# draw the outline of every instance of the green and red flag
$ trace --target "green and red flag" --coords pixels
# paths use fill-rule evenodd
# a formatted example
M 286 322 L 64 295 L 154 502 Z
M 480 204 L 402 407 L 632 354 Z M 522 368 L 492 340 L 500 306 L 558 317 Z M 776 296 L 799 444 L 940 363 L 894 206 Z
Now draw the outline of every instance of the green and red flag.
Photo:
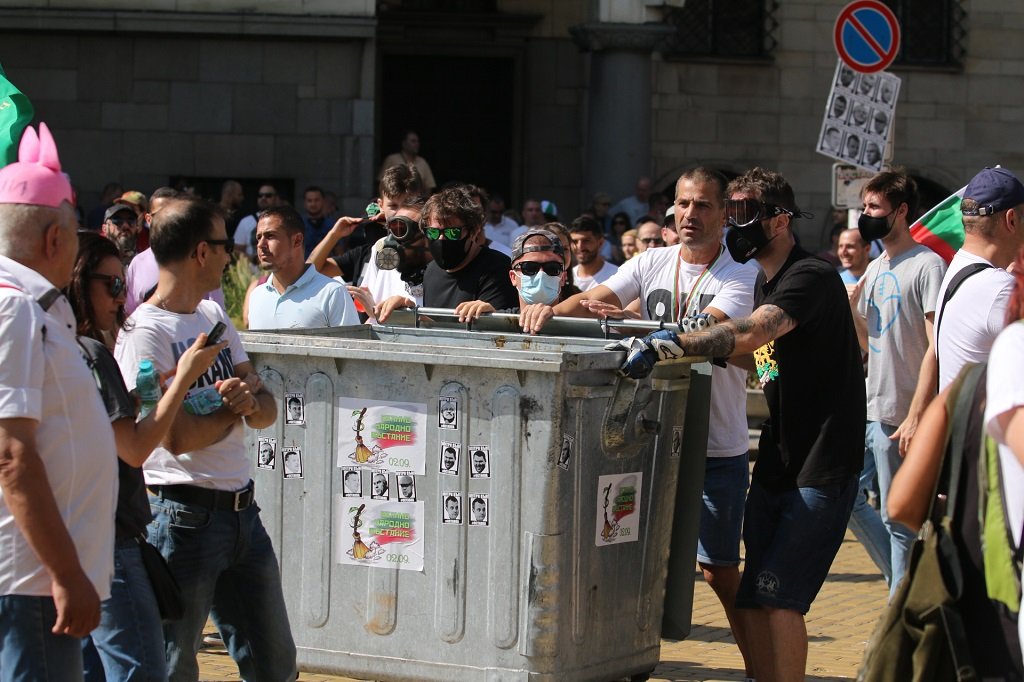
M 23 130 L 31 121 L 34 115 L 34 109 L 28 98 L 17 89 L 7 78 L 1 64 L 0 67 L 0 168 L 17 160 L 18 147 Z
M 948 264 L 964 242 L 964 232 L 960 210 L 960 206 L 966 186 L 932 208 L 910 226 L 911 235 L 914 240 L 930 248 L 943 258 Z

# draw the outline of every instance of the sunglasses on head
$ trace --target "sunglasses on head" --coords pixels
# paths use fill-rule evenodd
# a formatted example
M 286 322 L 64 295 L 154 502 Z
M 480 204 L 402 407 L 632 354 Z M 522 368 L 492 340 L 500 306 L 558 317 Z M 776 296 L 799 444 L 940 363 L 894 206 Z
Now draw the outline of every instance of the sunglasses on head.
M 99 274 L 94 274 L 89 277 L 90 280 L 97 280 L 106 282 L 107 291 L 112 298 L 116 298 L 125 292 L 126 286 L 125 280 L 119 276 Z
M 387 221 L 387 226 L 392 235 L 397 239 L 401 241 L 410 239 L 417 235 L 419 231 L 419 226 L 418 222 L 410 218 L 403 216 L 395 216 Z
M 455 227 L 428 227 L 424 228 L 424 232 L 427 238 L 432 241 L 437 240 L 443 235 L 445 240 L 452 241 L 456 241 L 462 239 L 464 234 L 468 232 L 468 228 L 460 225 Z
M 793 215 L 791 211 L 773 204 L 768 204 L 755 199 L 746 199 L 734 200 L 730 199 L 725 201 L 726 220 L 731 224 L 741 227 L 746 227 L 762 220 L 766 220 L 782 214 Z
M 224 239 L 207 239 L 203 240 L 208 244 L 213 245 L 221 245 L 228 255 L 232 254 L 234 247 L 234 239 L 226 238 Z
M 542 268 L 546 275 L 555 277 L 562 274 L 564 267 L 562 263 L 551 261 L 542 263 L 533 261 L 524 261 L 514 265 L 513 269 L 518 271 L 527 276 L 534 277 Z

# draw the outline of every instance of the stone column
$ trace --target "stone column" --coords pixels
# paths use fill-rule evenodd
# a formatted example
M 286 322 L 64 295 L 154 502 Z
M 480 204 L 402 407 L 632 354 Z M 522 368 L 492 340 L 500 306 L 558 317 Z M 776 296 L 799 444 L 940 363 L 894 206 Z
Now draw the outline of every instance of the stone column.
M 631 193 L 638 177 L 651 174 L 651 91 L 651 54 L 675 31 L 671 26 L 654 23 L 593 22 L 574 26 L 569 30 L 574 40 L 582 49 L 591 52 L 587 131 L 584 158 L 585 202 L 598 190 L 611 193 L 614 201 Z

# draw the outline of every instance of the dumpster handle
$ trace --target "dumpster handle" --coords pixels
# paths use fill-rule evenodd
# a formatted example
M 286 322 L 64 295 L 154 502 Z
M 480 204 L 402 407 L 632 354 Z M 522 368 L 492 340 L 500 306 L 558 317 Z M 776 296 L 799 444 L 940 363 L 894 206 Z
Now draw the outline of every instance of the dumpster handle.
M 419 306 L 414 305 L 413 309 L 414 323 L 414 328 L 419 330 L 420 326 L 420 319 Z

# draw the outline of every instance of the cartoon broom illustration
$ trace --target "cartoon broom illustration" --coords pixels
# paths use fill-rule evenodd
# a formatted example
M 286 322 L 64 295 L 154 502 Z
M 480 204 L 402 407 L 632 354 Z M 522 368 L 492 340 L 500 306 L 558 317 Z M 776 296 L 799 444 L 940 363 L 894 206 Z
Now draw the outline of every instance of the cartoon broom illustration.
M 603 504 L 604 514 L 604 525 L 601 534 L 602 538 L 607 541 L 612 537 L 613 529 L 608 517 L 607 511 L 609 504 L 609 494 L 612 486 L 610 484 L 604 488 L 604 500 Z
M 353 530 L 353 537 L 354 541 L 352 549 L 353 558 L 360 560 L 364 559 L 369 552 L 369 548 L 362 542 L 361 535 L 358 530 L 362 526 L 361 515 L 365 508 L 365 504 L 361 504 L 357 510 L 351 526 Z
M 356 433 L 356 438 L 355 461 L 358 463 L 366 463 L 370 458 L 372 454 L 371 450 L 365 445 L 361 433 L 363 426 L 363 418 L 367 408 L 363 408 L 359 411 L 357 420 L 353 429 Z

